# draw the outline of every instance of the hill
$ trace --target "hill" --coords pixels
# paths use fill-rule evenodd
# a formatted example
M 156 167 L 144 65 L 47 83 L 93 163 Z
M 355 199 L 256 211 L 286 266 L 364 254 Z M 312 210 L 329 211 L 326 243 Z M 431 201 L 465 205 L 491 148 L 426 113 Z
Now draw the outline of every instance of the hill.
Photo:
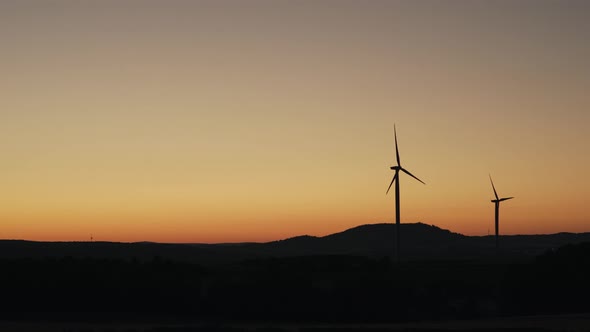
M 393 253 L 395 243 L 396 229 L 394 224 L 379 224 L 362 225 L 337 233 L 321 237 L 301 236 L 268 243 L 263 245 L 264 248 L 276 255 L 302 255 L 317 254 L 326 255 L 341 254 L 371 256 L 387 256 Z M 402 249 L 406 258 L 411 257 L 416 259 L 421 258 L 429 258 L 429 256 L 437 256 L 460 243 L 466 236 L 421 223 L 401 224 Z
M 15 240 L 0 240 L 0 258 L 70 257 L 89 258 L 115 258 L 148 260 L 154 257 L 207 264 L 224 263 L 255 258 L 319 255 L 351 255 L 377 257 L 392 256 L 396 229 L 394 224 L 380 223 L 359 226 L 340 232 L 320 237 L 306 235 L 264 243 L 202 244 L 170 244 L 146 242 L 128 243 L 106 242 L 42 242 Z M 496 256 L 493 236 L 467 236 L 424 223 L 401 224 L 401 239 L 402 257 L 407 260 L 456 259 L 476 259 Z M 590 233 L 559 233 L 547 235 L 518 235 L 501 237 L 501 255 L 505 257 L 531 257 L 563 245 L 590 241 Z

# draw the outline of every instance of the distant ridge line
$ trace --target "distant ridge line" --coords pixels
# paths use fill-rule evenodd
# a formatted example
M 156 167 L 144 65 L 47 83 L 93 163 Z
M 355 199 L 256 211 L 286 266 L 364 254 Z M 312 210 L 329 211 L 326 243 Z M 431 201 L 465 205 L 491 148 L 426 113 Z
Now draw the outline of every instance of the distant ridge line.
M 343 231 L 322 236 L 302 235 L 274 241 L 258 243 L 222 243 L 212 244 L 140 242 L 76 241 L 47 242 L 22 240 L 0 240 L 0 259 L 37 258 L 57 258 L 72 257 L 83 258 L 151 260 L 155 258 L 175 260 L 203 264 L 214 264 L 266 258 L 279 257 L 338 255 L 352 255 L 373 258 L 394 257 L 394 239 L 396 228 L 394 223 L 376 223 L 359 225 Z M 437 226 L 419 222 L 401 224 L 401 230 L 408 241 L 403 260 L 438 260 L 504 258 L 529 258 L 564 245 L 585 242 L 590 242 L 590 233 L 572 233 L 566 232 L 538 235 L 502 235 L 502 251 L 500 257 L 496 253 L 493 235 L 483 236 L 469 236 L 443 229 Z

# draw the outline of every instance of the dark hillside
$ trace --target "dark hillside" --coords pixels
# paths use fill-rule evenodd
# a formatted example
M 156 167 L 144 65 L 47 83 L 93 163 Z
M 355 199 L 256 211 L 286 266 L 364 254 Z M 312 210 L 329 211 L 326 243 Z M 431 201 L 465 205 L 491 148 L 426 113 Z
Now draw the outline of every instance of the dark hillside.
M 373 224 L 359 226 L 337 233 L 321 237 L 301 236 L 265 243 L 201 244 L 168 244 L 144 242 L 132 243 L 97 242 L 42 242 L 11 240 L 0 240 L 0 258 L 52 258 L 71 257 L 84 258 L 149 260 L 155 257 L 202 264 L 222 264 L 241 261 L 246 259 L 314 255 L 353 255 L 380 258 L 393 255 L 395 246 L 396 228 L 394 224 Z M 493 236 L 466 236 L 423 223 L 401 224 L 401 256 L 403 260 L 439 260 L 497 258 L 507 258 L 529 259 L 550 249 L 569 244 L 590 241 L 590 233 L 563 233 L 547 235 L 526 235 L 500 236 L 501 252 L 497 256 Z

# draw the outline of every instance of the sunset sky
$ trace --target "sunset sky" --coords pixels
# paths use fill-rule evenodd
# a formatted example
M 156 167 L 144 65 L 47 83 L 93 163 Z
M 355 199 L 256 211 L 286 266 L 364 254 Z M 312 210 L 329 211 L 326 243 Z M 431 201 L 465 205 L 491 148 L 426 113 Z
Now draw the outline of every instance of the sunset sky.
M 404 175 L 401 179 L 401 222 L 422 222 L 469 235 L 493 233 L 493 194 L 487 174 L 491 173 L 500 196 L 515 196 L 500 207 L 501 233 L 510 234 L 590 231 L 590 1 L 360 1 L 285 1 L 281 0 L 189 1 L 95 1 L 9 0 L 0 3 L 0 239 L 85 241 L 90 239 L 106 241 L 211 242 L 269 241 L 304 234 L 321 236 L 366 223 L 394 222 L 394 192 L 385 195 L 395 161 L 393 126 L 397 128 L 402 165 L 426 182 L 426 186 Z

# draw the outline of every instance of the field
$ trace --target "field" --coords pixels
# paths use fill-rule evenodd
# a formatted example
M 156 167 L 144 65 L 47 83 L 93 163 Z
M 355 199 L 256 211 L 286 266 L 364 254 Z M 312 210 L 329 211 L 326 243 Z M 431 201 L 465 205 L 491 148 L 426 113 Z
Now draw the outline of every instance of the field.
M 408 331 L 419 332 L 450 331 L 508 331 L 512 332 L 555 331 L 590 331 L 590 314 L 578 314 L 574 315 L 530 316 L 476 320 L 390 324 L 300 324 L 278 323 L 251 323 L 247 324 L 199 323 L 182 324 L 169 322 L 165 323 L 74 323 L 38 322 L 34 323 L 12 322 L 0 322 L 0 330 L 7 332 L 35 331 L 44 332 L 167 332 L 228 331 L 236 332 L 241 331 L 264 332 L 279 331 L 308 332 L 318 331 L 329 332 L 351 332 L 364 331 L 383 332 L 387 331 L 396 332 Z

